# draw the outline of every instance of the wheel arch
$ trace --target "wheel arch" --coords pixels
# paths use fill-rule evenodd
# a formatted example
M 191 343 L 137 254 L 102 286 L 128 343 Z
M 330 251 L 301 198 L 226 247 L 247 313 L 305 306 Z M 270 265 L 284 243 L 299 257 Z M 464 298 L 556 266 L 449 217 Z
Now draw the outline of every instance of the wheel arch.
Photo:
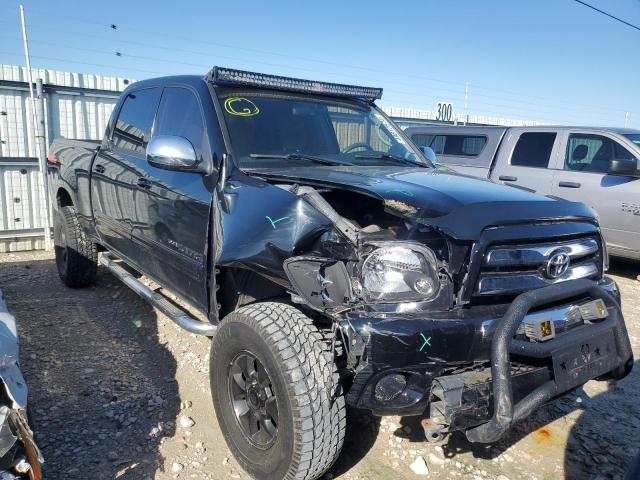
M 287 288 L 251 270 L 228 266 L 221 266 L 216 268 L 216 285 L 219 286 L 216 296 L 216 302 L 218 306 L 218 318 L 220 320 L 233 311 L 245 305 L 253 303 L 286 298 L 287 294 Z
M 63 187 L 59 187 L 56 193 L 56 201 L 58 208 L 70 206 L 74 206 L 73 198 L 69 192 Z

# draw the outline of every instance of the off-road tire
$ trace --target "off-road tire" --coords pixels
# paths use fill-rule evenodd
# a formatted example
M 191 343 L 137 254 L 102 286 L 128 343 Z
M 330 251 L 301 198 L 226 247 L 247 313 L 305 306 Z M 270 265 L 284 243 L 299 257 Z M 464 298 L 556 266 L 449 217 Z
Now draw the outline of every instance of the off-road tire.
M 60 208 L 55 218 L 54 227 L 54 239 L 56 262 L 60 278 L 67 286 L 75 288 L 90 286 L 95 283 L 97 268 L 97 253 L 96 244 L 89 240 L 79 224 L 75 207 L 69 206 Z
M 213 401 L 219 424 L 228 445 L 238 462 L 252 477 L 267 480 L 315 480 L 330 468 L 340 453 L 344 439 L 346 423 L 345 403 L 331 350 L 309 318 L 297 309 L 287 304 L 272 302 L 264 302 L 244 306 L 225 317 L 212 343 L 210 359 L 210 378 Z M 251 443 L 243 432 L 232 405 L 230 389 L 228 382 L 231 363 L 241 352 L 250 352 L 263 364 L 271 380 L 277 401 L 278 413 L 277 434 L 273 444 L 266 449 L 259 449 Z

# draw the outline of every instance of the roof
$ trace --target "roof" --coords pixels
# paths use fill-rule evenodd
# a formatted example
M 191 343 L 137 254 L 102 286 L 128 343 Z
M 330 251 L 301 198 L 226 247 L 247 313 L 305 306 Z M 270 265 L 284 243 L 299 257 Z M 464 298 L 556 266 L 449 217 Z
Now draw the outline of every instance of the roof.
M 197 85 L 204 85 L 204 81 L 202 75 L 178 75 L 174 76 L 166 76 L 153 78 L 142 80 L 130 85 L 127 89 L 153 86 L 171 84 L 183 84 L 196 86 Z
M 556 125 L 524 126 L 511 127 L 499 126 L 480 126 L 448 125 L 412 125 L 406 128 L 405 131 L 425 131 L 457 133 L 462 132 L 470 133 L 503 131 L 507 129 L 513 129 L 535 131 L 558 129 L 556 130 L 579 130 L 587 132 L 600 132 L 604 131 L 616 133 L 621 135 L 632 134 L 640 134 L 640 130 L 636 129 L 611 127 L 599 127 Z

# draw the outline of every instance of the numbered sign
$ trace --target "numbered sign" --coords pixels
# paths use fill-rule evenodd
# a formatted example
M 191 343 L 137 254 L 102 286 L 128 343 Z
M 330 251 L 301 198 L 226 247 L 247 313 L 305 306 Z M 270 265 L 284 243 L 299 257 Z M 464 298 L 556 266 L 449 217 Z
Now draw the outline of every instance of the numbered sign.
M 437 102 L 437 111 L 436 120 L 441 121 L 445 121 L 447 122 L 452 120 L 453 116 L 453 107 L 452 103 L 448 102 Z

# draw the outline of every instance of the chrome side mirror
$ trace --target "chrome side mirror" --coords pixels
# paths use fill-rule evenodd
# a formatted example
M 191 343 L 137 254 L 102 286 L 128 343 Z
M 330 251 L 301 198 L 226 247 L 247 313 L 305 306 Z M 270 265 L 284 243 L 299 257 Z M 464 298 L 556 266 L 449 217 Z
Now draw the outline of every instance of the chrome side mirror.
M 436 154 L 432 148 L 425 146 L 419 146 L 420 149 L 424 155 L 431 163 L 436 164 L 437 162 L 437 158 Z
M 146 150 L 146 157 L 148 162 L 155 167 L 171 170 L 193 170 L 197 163 L 197 159 L 195 150 L 191 143 L 185 137 L 166 135 L 160 135 L 152 137 L 148 144 Z

